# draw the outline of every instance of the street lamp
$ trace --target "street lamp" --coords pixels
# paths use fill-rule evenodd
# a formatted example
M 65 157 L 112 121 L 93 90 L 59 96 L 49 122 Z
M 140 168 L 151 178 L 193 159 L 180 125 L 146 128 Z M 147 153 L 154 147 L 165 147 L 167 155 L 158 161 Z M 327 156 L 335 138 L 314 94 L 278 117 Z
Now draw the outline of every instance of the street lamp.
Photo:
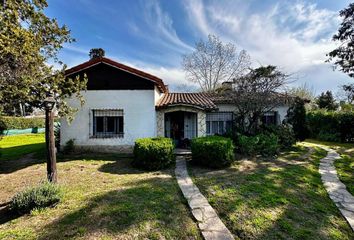
M 43 105 L 45 109 L 45 130 L 47 161 L 47 175 L 48 181 L 55 183 L 57 182 L 56 158 L 55 148 L 54 131 L 54 115 L 52 110 L 53 110 L 55 104 L 55 100 L 52 94 L 48 94 L 46 98 L 44 99 L 43 104 Z

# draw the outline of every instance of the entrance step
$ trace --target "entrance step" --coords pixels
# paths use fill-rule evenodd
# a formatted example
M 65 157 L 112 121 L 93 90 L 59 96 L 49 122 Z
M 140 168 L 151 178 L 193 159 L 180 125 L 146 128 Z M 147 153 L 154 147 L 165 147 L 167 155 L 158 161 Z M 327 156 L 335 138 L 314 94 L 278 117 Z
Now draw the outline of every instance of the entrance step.
M 187 156 L 191 155 L 191 150 L 189 149 L 176 148 L 174 151 L 174 154 L 177 156 Z

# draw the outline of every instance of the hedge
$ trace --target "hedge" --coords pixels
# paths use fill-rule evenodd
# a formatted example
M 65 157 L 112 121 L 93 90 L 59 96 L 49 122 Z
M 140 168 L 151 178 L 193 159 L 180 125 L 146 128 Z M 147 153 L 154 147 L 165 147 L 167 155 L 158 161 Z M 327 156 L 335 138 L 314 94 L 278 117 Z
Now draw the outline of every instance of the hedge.
M 354 111 L 338 111 L 340 112 L 333 111 L 329 111 L 319 110 L 317 111 L 311 111 L 307 113 L 307 122 L 309 126 L 310 133 L 310 137 L 313 138 L 325 141 L 344 142 L 354 142 Z
M 143 138 L 135 140 L 133 166 L 144 169 L 149 170 L 157 170 L 162 169 L 167 167 L 173 163 L 175 159 L 174 152 L 174 146 L 172 140 L 169 138 L 164 138 L 161 137 L 157 138 Z
M 192 162 L 196 164 L 208 167 L 217 168 L 228 166 L 233 162 L 234 158 L 234 147 L 233 143 L 231 139 L 219 136 L 210 136 L 206 137 L 202 137 L 193 139 L 191 143 L 192 158 Z
M 38 128 L 44 128 L 45 126 L 45 119 L 41 118 L 33 118 L 13 117 L 6 117 L 2 116 L 1 118 L 0 116 L 0 131 L 14 129 L 19 129 Z

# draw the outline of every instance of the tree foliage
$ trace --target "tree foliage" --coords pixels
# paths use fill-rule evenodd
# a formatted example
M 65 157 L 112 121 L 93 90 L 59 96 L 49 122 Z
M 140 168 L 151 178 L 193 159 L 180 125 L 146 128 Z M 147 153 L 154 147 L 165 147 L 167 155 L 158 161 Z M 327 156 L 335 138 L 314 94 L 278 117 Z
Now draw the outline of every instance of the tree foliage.
M 219 86 L 221 82 L 230 81 L 243 75 L 250 65 L 250 57 L 244 50 L 237 52 L 236 46 L 231 43 L 223 43 L 217 36 L 209 35 L 207 42 L 201 41 L 197 43 L 195 51 L 188 55 L 184 55 L 182 63 L 184 69 L 188 80 L 194 83 L 197 83 L 204 92 L 210 92 L 215 90 Z
M 327 92 L 322 92 L 320 96 L 317 98 L 316 102 L 319 108 L 323 109 L 332 110 L 336 110 L 338 107 L 338 105 L 335 100 L 331 91 L 325 91 Z
M 101 48 L 94 48 L 90 50 L 89 55 L 90 59 L 101 58 L 105 56 L 105 50 Z
M 350 3 L 348 7 L 340 11 L 340 15 L 343 19 L 341 23 L 337 33 L 333 36 L 333 40 L 341 43 L 340 46 L 335 49 L 329 53 L 329 61 L 334 61 L 335 66 L 340 68 L 339 69 L 343 72 L 347 74 L 351 77 L 354 77 L 354 37 L 353 39 L 354 33 L 354 3 Z
M 233 80 L 232 86 L 231 90 L 225 89 L 221 92 L 229 99 L 230 99 L 236 108 L 238 128 L 243 132 L 248 133 L 254 133 L 258 131 L 260 121 L 263 115 L 268 112 L 273 110 L 274 108 L 283 104 L 287 101 L 287 95 L 280 93 L 288 82 L 288 75 L 280 71 L 274 66 L 263 66 L 252 70 L 246 75 Z
M 62 116 L 70 113 L 74 110 L 67 106 L 63 99 L 75 95 L 83 102 L 80 91 L 86 89 L 86 79 L 81 81 L 78 79 L 65 79 L 64 71 L 66 67 L 58 58 L 58 52 L 62 47 L 64 43 L 69 43 L 75 40 L 70 37 L 70 32 L 66 26 L 59 26 L 57 21 L 46 16 L 44 10 L 47 6 L 46 0 L 6 0 L 0 7 L 0 108 L 8 107 L 27 106 L 39 108 L 42 107 L 42 101 L 46 96 L 48 92 L 52 92 L 60 106 L 59 112 Z M 50 63 L 56 64 L 56 68 L 48 64 Z
M 303 98 L 296 97 L 287 112 L 286 118 L 286 122 L 292 125 L 295 136 L 296 139 L 302 141 L 306 139 L 309 135 L 309 130 L 306 119 L 306 111 L 305 106 L 306 102 Z
M 349 84 L 341 86 L 342 89 L 346 98 L 346 100 L 349 104 L 353 104 L 354 102 L 354 84 Z

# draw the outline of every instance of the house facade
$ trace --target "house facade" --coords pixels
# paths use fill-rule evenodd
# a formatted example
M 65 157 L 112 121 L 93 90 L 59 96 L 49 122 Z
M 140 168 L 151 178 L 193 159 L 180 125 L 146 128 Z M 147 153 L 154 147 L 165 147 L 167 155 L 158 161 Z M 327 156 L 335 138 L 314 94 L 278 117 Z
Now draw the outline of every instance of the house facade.
M 107 58 L 97 58 L 81 64 L 66 71 L 66 77 L 75 79 L 78 75 L 81 80 L 86 73 L 88 79 L 87 88 L 82 94 L 86 102 L 82 107 L 76 98 L 66 100 L 69 105 L 78 109 L 74 119 L 70 124 L 66 119 L 61 119 L 61 146 L 71 139 L 75 139 L 75 143 L 77 147 L 99 151 L 131 151 L 133 144 L 137 138 L 162 136 L 172 138 L 178 145 L 182 146 L 195 137 L 225 133 L 231 127 L 235 112 L 235 107 L 226 101 L 214 98 L 210 95 L 202 93 L 170 93 L 167 87 L 160 78 L 139 70 L 114 61 Z M 277 124 L 281 122 L 285 117 L 288 107 L 284 105 L 275 109 L 264 117 L 264 121 Z

